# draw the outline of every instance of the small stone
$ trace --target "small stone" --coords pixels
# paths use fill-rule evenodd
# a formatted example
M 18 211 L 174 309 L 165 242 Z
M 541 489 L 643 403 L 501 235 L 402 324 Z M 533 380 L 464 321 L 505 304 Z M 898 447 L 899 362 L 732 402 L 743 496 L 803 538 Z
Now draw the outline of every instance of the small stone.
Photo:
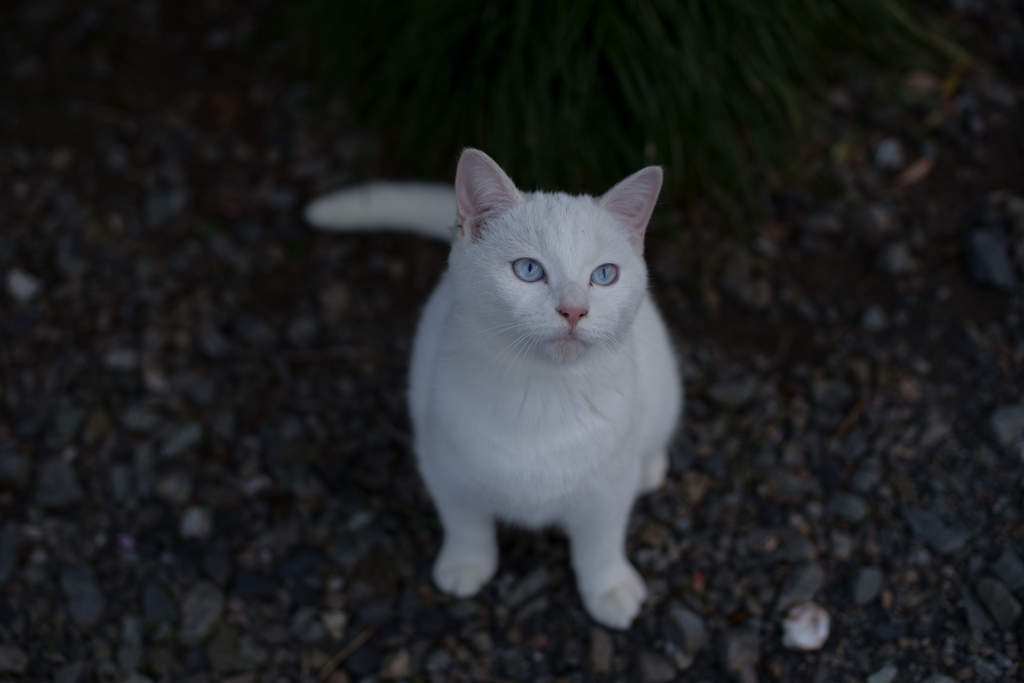
M 333 283 L 322 290 L 320 294 L 320 301 L 324 316 L 329 322 L 335 322 L 340 319 L 349 306 L 351 300 L 351 296 L 348 287 L 342 283 Z
M 200 351 L 207 357 L 212 360 L 219 360 L 225 358 L 230 351 L 230 343 L 227 338 L 219 328 L 212 323 L 206 323 L 201 326 L 196 336 L 196 344 Z
M 0 531 L 0 586 L 8 581 L 20 563 L 20 551 L 24 538 L 20 526 L 13 522 L 8 522 Z
M 642 543 L 653 548 L 659 548 L 665 545 L 671 537 L 671 530 L 667 525 L 654 521 L 648 521 L 644 526 L 640 533 L 639 538 Z
M 86 668 L 85 662 L 74 662 L 56 670 L 53 675 L 53 683 L 79 683 Z
M 234 629 L 222 623 L 214 629 L 212 635 L 209 639 L 205 649 L 210 667 L 216 671 L 222 671 L 233 668 L 238 660 L 237 651 L 237 633 Z
M 897 231 L 898 223 L 895 213 L 886 204 L 876 203 L 854 208 L 846 216 L 846 221 L 850 231 L 863 237 L 870 241 L 874 242 Z
M 925 542 L 938 552 L 944 554 L 952 553 L 963 547 L 967 540 L 967 535 L 963 531 L 946 525 L 936 516 L 930 512 L 909 506 L 905 506 L 902 510 L 902 514 L 905 520 L 914 532 L 923 538 Z
M 215 542 L 208 547 L 203 554 L 202 559 L 202 566 L 204 573 L 222 586 L 226 585 L 231 577 L 232 567 L 231 556 L 226 544 Z
M 801 532 L 789 526 L 778 529 L 778 535 L 781 543 L 780 552 L 781 558 L 790 563 L 808 562 L 814 560 L 816 556 L 816 550 L 813 543 Z
M 545 612 L 549 606 L 549 600 L 547 596 L 541 595 L 525 603 L 515 614 L 513 621 L 517 623 L 524 622 L 537 615 Z
M 22 490 L 28 487 L 31 479 L 31 463 L 30 459 L 13 448 L 0 446 L 0 489 Z
M 179 186 L 160 191 L 156 190 L 151 191 L 147 197 L 144 205 L 146 220 L 150 228 L 158 228 L 182 211 L 190 201 L 190 193 L 187 188 Z
M 0 645 L 0 673 L 22 674 L 27 670 L 29 663 L 29 659 L 25 652 L 16 646 L 11 644 Z
M 1012 591 L 1017 591 L 1024 588 L 1024 563 L 1013 549 L 1005 544 L 998 560 L 993 564 L 993 568 Z
M 824 582 L 825 573 L 822 567 L 816 562 L 807 562 L 794 568 L 782 586 L 776 606 L 776 610 L 781 613 L 785 613 L 793 606 L 797 604 L 811 601 Z
M 192 505 L 187 507 L 182 514 L 179 523 L 179 532 L 182 538 L 194 538 L 201 539 L 209 536 L 212 529 L 212 515 L 209 509 L 201 506 Z
M 528 574 L 510 591 L 504 602 L 511 608 L 516 608 L 527 600 L 546 588 L 549 582 L 549 574 L 544 566 L 539 566 Z
M 864 567 L 859 569 L 853 581 L 851 589 L 853 599 L 856 605 L 865 605 L 872 601 L 880 592 L 885 582 L 885 576 L 881 569 L 877 567 Z
M 118 653 L 118 663 L 124 672 L 133 672 L 142 664 L 143 643 L 142 622 L 137 616 L 127 615 L 122 618 L 122 623 Z
M 214 582 L 201 578 L 185 596 L 181 604 L 182 620 L 182 625 L 179 637 L 182 644 L 186 646 L 191 646 L 199 644 L 210 634 L 222 611 L 224 604 L 224 594 Z
M 156 485 L 156 495 L 169 504 L 175 507 L 184 506 L 192 496 L 193 482 L 191 475 L 184 471 L 174 471 L 166 474 L 160 478 Z
M 898 276 L 911 272 L 915 267 L 915 262 L 911 255 L 909 247 L 905 242 L 896 242 L 885 247 L 879 254 L 877 260 L 877 265 L 883 271 L 889 274 Z
M 845 492 L 835 492 L 829 500 L 826 506 L 826 510 L 831 514 L 852 522 L 858 522 L 866 518 L 868 514 L 868 506 L 864 499 L 857 495 Z
M 175 625 L 179 618 L 178 606 L 166 588 L 157 583 L 147 583 L 143 590 L 142 598 L 144 620 L 148 624 L 154 624 L 164 621 Z
M 321 613 L 321 620 L 329 636 L 336 641 L 340 641 L 343 637 L 348 621 L 346 613 L 340 610 L 328 610 Z
M 978 85 L 979 93 L 985 100 L 994 105 L 1007 109 L 1011 109 L 1015 107 L 1017 102 L 1017 95 L 1014 89 L 1008 85 L 998 82 L 991 82 Z
M 874 151 L 873 160 L 874 165 L 877 169 L 885 171 L 896 171 L 903 167 L 905 163 L 905 156 L 902 141 L 896 137 L 889 137 L 882 140 L 876 147 Z
M 773 289 L 770 280 L 758 272 L 756 261 L 746 251 L 735 251 L 725 266 L 720 281 L 721 287 L 741 304 L 753 310 L 762 311 L 769 306 L 773 298 Z
M 754 398 L 758 385 L 756 377 L 751 376 L 740 379 L 716 383 L 707 389 L 708 397 L 714 402 L 725 409 L 740 409 Z
M 80 565 L 66 569 L 61 573 L 60 582 L 63 589 L 68 598 L 71 615 L 75 622 L 84 627 L 92 626 L 98 622 L 102 616 L 105 608 L 105 597 L 96 583 L 94 572 L 89 565 Z
M 880 332 L 888 328 L 889 324 L 889 319 L 883 307 L 877 304 L 873 304 L 865 308 L 861 315 L 860 322 L 861 326 L 865 331 L 873 333 Z
M 291 624 L 291 631 L 292 635 L 303 642 L 314 643 L 324 639 L 325 635 L 325 629 L 319 618 L 318 608 L 310 606 L 301 608 L 294 614 Z
M 399 680 L 412 677 L 415 672 L 412 667 L 412 660 L 408 649 L 402 648 L 385 654 L 379 673 L 380 678 L 387 680 Z
M 983 681 L 998 681 L 1002 676 L 1003 670 L 994 663 L 976 655 L 973 659 L 973 668 L 978 680 Z M 1008 662 L 1006 666 L 1012 666 Z
M 851 557 L 853 550 L 853 539 L 848 535 L 834 529 L 830 531 L 831 552 L 833 557 L 840 561 L 846 561 Z
M 250 315 L 242 315 L 236 321 L 233 327 L 234 334 L 245 343 L 254 347 L 271 347 L 277 342 L 277 333 L 271 325 L 261 318 Z
M 41 463 L 39 467 L 35 492 L 33 499 L 36 504 L 49 508 L 62 508 L 77 502 L 83 497 L 83 492 L 72 464 L 59 457 L 51 457 Z
M 810 651 L 821 649 L 827 640 L 830 632 L 830 618 L 828 612 L 818 604 L 811 602 L 805 602 L 791 608 L 783 622 L 783 646 L 793 650 Z
M 682 637 L 679 645 L 684 652 L 690 655 L 694 655 L 701 650 L 709 647 L 708 635 L 703 621 L 697 614 L 678 603 L 673 603 L 670 608 L 669 614 L 673 623 L 679 630 Z
M 888 663 L 880 669 L 867 677 L 865 683 L 893 683 L 900 670 L 894 664 Z
M 107 368 L 116 371 L 126 372 L 136 370 L 139 364 L 139 353 L 135 349 L 120 347 L 108 350 L 104 356 L 104 363 Z
M 223 441 L 229 441 L 233 438 L 236 428 L 236 421 L 234 413 L 229 411 L 218 414 L 213 423 L 213 432 L 214 436 Z
M 72 442 L 78 433 L 85 417 L 85 411 L 82 406 L 72 401 L 60 401 L 53 418 L 51 431 L 47 436 L 47 441 L 52 448 L 60 448 Z
M 202 426 L 197 422 L 189 422 L 175 429 L 162 444 L 160 451 L 161 456 L 166 459 L 173 459 L 179 457 L 197 446 L 202 442 L 203 434 Z
M 316 319 L 311 316 L 302 316 L 292 321 L 289 325 L 286 331 L 286 336 L 289 342 L 295 347 L 304 348 L 310 346 L 315 339 L 318 329 L 317 323 Z
M 141 434 L 145 434 L 150 433 L 162 425 L 163 419 L 157 414 L 144 408 L 140 405 L 135 405 L 126 409 L 121 415 L 121 422 L 124 427 L 130 431 Z
M 812 395 L 815 405 L 830 411 L 846 413 L 853 405 L 856 397 L 856 391 L 847 383 L 835 380 L 819 380 L 812 383 Z
M 993 628 L 993 623 L 982 606 L 977 601 L 969 590 L 965 586 L 958 586 L 964 602 L 967 620 L 972 636 L 976 641 L 981 642 L 984 633 L 985 633 Z
M 642 683 L 669 683 L 675 679 L 677 672 L 676 667 L 667 659 L 663 656 L 651 650 L 643 650 L 639 656 L 639 666 Z
M 882 480 L 883 475 L 880 463 L 874 460 L 868 460 L 863 463 L 855 472 L 851 479 L 851 487 L 859 493 L 866 494 L 873 490 Z
M 809 230 L 820 233 L 829 234 L 839 234 L 842 230 L 842 223 L 838 215 L 834 213 L 825 211 L 813 213 L 808 216 L 805 222 L 805 227 Z
M 718 649 L 720 662 L 724 669 L 735 679 L 741 683 L 757 683 L 756 669 L 760 656 L 760 637 L 757 629 L 749 625 L 743 625 L 726 629 L 720 637 Z
M 1009 631 L 1019 621 L 1022 611 L 1022 606 L 1003 582 L 997 579 L 986 577 L 979 580 L 976 587 L 979 598 L 986 607 L 1001 631 Z
M 775 550 L 779 547 L 780 541 L 778 535 L 774 530 L 766 528 L 756 528 L 748 532 L 741 537 L 739 547 L 746 553 L 769 553 Z
M 999 408 L 989 417 L 989 428 L 998 443 L 1005 448 L 1011 446 L 1017 441 L 1024 438 L 1024 404 L 1011 404 Z
M 602 628 L 593 627 L 590 632 L 590 646 L 588 656 L 589 670 L 594 675 L 607 675 L 611 673 L 614 653 L 613 643 L 610 634 Z
M 952 432 L 949 424 L 936 417 L 929 420 L 919 439 L 919 448 L 926 449 L 938 443 Z
M 425 664 L 427 671 L 432 673 L 437 672 L 442 672 L 451 667 L 454 661 L 452 655 L 445 650 L 438 648 L 430 652 L 426 659 Z
M 683 495 L 685 501 L 688 505 L 695 506 L 699 504 L 711 489 L 714 483 L 711 477 L 704 473 L 694 470 L 688 470 L 681 476 L 680 491 Z
M 38 278 L 25 271 L 18 268 L 11 268 L 6 275 L 6 285 L 9 296 L 17 303 L 21 304 L 29 301 L 37 296 L 43 290 L 42 281 Z
M 174 383 L 185 395 L 192 404 L 201 408 L 207 408 L 211 406 L 216 396 L 217 387 L 215 381 L 208 377 L 191 373 L 186 373 L 176 378 Z M 186 423 L 185 427 L 190 426 Z
M 992 229 L 974 229 L 965 234 L 962 247 L 968 275 L 976 283 L 990 286 L 1006 291 L 1012 291 L 1017 284 L 1009 254 L 1009 248 L 1003 235 L 1000 231 Z

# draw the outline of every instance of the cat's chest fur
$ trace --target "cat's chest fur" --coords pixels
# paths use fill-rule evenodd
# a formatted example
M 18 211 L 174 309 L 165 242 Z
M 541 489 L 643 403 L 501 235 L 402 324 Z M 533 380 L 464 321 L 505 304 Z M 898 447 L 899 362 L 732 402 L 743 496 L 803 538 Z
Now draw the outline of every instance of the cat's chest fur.
M 413 364 L 411 389 L 420 452 L 432 452 L 432 461 L 420 463 L 421 468 L 443 470 L 448 487 L 485 500 L 501 518 L 533 526 L 549 523 L 560 517 L 577 496 L 603 486 L 610 477 L 622 482 L 637 477 L 636 454 L 629 449 L 638 411 L 644 407 L 638 396 L 638 367 L 618 349 L 600 350 L 580 363 L 562 366 L 517 356 L 514 346 L 461 336 L 449 279 L 438 286 L 425 311 Z

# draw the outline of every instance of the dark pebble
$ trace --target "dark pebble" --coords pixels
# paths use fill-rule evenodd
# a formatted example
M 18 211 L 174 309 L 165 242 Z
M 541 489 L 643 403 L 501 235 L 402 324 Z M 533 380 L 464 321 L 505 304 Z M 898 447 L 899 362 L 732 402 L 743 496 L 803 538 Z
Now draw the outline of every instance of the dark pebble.
M 177 604 L 166 588 L 159 583 L 151 582 L 144 587 L 142 594 L 143 613 L 145 621 L 151 624 L 163 621 L 177 623 L 179 616 L 179 612 Z
M 416 629 L 418 633 L 426 637 L 435 637 L 444 633 L 447 627 L 447 616 L 444 610 L 438 607 L 434 607 L 422 611 L 416 615 Z
M 244 600 L 251 602 L 256 602 L 273 598 L 276 594 L 279 584 L 270 576 L 251 569 L 243 568 L 236 573 L 235 579 L 232 585 L 231 592 Z
M 380 666 L 381 656 L 379 650 L 371 645 L 364 645 L 353 653 L 345 662 L 344 666 L 349 672 L 358 677 L 368 676 L 376 672 Z
M 37 483 L 33 499 L 36 504 L 50 508 L 62 508 L 77 502 L 82 498 L 83 493 L 73 466 L 62 458 L 53 457 L 46 460 L 39 466 Z
M 221 543 L 216 543 L 211 546 L 203 553 L 202 562 L 202 568 L 204 573 L 219 584 L 223 586 L 227 584 L 230 578 L 232 569 L 231 555 L 226 545 Z
M 1024 587 L 1024 564 L 1017 553 L 1008 546 L 1004 546 L 1001 554 L 998 560 L 993 564 L 993 568 L 1012 591 L 1017 591 Z
M 909 506 L 905 506 L 902 510 L 903 517 L 914 532 L 938 552 L 945 554 L 951 553 L 963 547 L 967 540 L 967 534 L 960 530 L 946 525 L 935 515 L 927 511 Z
M 106 600 L 97 583 L 92 568 L 87 565 L 81 565 L 65 569 L 61 574 L 60 579 L 61 585 L 69 601 L 69 607 L 72 617 L 80 626 L 87 627 L 95 625 L 101 618 L 105 608 Z
M 1006 291 L 1012 291 L 1017 285 L 1005 238 L 1001 232 L 993 229 L 980 229 L 968 232 L 963 239 L 963 252 L 968 275 L 976 283 L 990 286 Z
M 289 549 L 282 560 L 277 565 L 276 572 L 284 580 L 299 578 L 315 572 L 317 568 L 326 560 L 319 550 L 307 545 L 296 545 Z

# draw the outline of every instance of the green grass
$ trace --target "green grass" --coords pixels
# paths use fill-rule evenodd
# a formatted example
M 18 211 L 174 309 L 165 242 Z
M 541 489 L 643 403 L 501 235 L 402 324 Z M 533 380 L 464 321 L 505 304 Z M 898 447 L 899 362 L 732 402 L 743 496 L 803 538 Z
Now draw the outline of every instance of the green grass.
M 809 103 L 836 73 L 837 62 L 873 63 L 888 68 L 915 65 L 943 54 L 943 44 L 915 23 L 901 0 L 648 0 L 549 2 L 526 0 L 306 0 L 299 18 L 310 43 L 313 66 L 326 93 L 341 93 L 359 123 L 379 133 L 390 172 L 431 177 L 450 177 L 459 150 L 466 146 L 480 147 L 496 159 L 524 189 L 542 188 L 600 192 L 628 173 L 650 163 L 662 164 L 667 171 L 665 199 L 709 198 L 718 205 L 749 199 L 769 168 L 784 168 L 795 144 L 804 139 Z

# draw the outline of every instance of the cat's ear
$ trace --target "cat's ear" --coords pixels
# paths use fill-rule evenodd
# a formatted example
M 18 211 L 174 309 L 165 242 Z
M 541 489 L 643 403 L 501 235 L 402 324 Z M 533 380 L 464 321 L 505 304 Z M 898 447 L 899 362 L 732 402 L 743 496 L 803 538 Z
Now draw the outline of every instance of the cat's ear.
M 476 240 L 485 228 L 489 218 L 521 201 L 522 196 L 513 182 L 494 160 L 479 150 L 469 148 L 464 150 L 459 160 L 456 174 L 455 185 L 458 209 L 460 234 Z
M 638 253 L 642 255 L 644 234 L 662 186 L 663 174 L 660 167 L 650 166 L 636 172 L 618 183 L 598 199 L 598 204 L 612 213 L 626 225 L 630 232 L 629 239 Z

